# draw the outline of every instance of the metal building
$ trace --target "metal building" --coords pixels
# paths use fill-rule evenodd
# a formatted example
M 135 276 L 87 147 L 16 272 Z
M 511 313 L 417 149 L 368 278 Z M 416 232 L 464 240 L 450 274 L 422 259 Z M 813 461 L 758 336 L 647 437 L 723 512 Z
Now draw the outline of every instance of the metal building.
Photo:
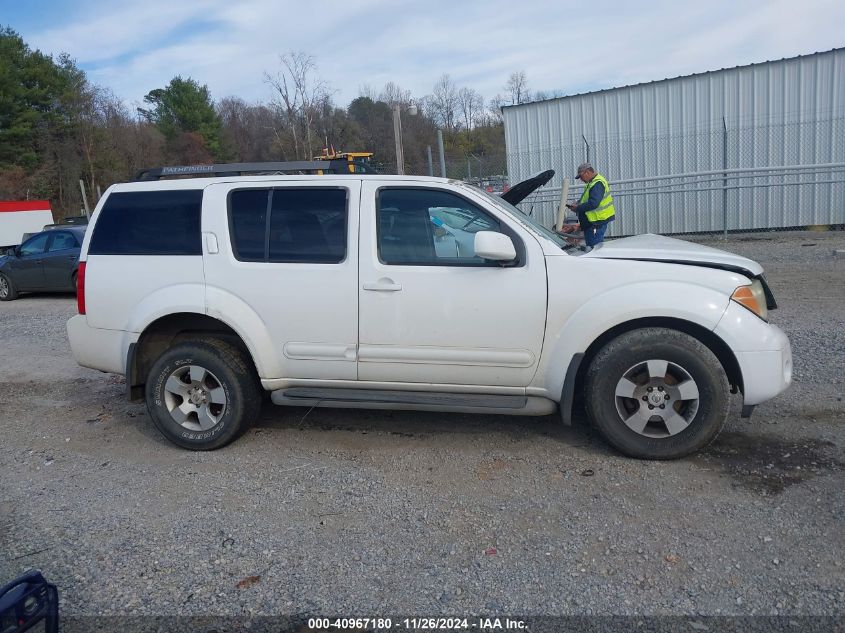
M 576 165 L 589 159 L 610 181 L 619 215 L 608 234 L 623 235 L 647 232 L 676 233 L 845 224 L 845 47 L 830 51 L 513 106 L 503 108 L 509 179 L 515 183 L 550 167 L 558 172 L 549 186 L 533 195 L 533 213 L 551 226 L 558 206 L 563 175 L 574 181 Z M 576 186 L 570 198 L 581 194 Z

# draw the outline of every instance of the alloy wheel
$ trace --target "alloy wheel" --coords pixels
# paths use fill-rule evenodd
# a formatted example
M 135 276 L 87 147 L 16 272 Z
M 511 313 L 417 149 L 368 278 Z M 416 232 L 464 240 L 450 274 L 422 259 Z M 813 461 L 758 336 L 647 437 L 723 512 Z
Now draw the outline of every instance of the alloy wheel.
M 175 422 L 192 431 L 203 431 L 213 428 L 221 419 L 228 403 L 225 390 L 217 377 L 211 372 L 199 365 L 185 365 L 174 370 L 167 379 L 164 385 L 164 399 L 166 408 Z
M 676 363 L 658 359 L 651 359 L 639 363 L 628 369 L 618 381 L 615 391 L 616 409 L 621 419 L 631 430 L 646 437 L 661 438 L 674 436 L 685 430 L 694 419 L 699 407 L 699 389 L 694 379 L 685 369 Z

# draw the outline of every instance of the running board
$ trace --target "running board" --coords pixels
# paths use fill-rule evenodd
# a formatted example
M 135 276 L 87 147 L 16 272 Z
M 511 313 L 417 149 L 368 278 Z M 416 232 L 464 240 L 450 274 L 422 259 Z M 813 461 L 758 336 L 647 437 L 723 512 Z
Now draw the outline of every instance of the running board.
M 421 405 L 443 407 L 462 407 L 500 409 L 524 409 L 528 399 L 525 395 L 493 395 L 434 392 L 380 390 L 337 388 L 319 388 L 297 387 L 272 392 L 271 399 L 275 404 L 300 404 L 304 406 L 312 406 L 318 403 L 327 404 L 335 402 L 369 404 Z
M 270 392 L 273 404 L 288 406 L 354 409 L 407 410 L 449 413 L 494 414 L 529 416 L 542 416 L 556 412 L 557 403 L 544 397 L 519 395 L 491 395 L 442 392 L 427 392 L 409 391 L 309 388 L 290 388 Z

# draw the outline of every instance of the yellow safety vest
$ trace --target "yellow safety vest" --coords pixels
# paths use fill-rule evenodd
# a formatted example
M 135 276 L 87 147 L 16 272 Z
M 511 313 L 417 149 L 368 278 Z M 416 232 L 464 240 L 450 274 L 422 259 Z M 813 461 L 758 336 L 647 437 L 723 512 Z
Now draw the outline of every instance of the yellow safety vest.
M 590 191 L 595 184 L 601 182 L 605 189 L 603 198 L 597 208 L 591 211 L 586 212 L 585 215 L 590 222 L 598 222 L 607 220 L 615 215 L 615 210 L 609 184 L 605 178 L 600 174 L 596 174 L 592 180 L 586 184 L 584 191 L 580 200 L 580 204 L 586 203 L 589 198 Z

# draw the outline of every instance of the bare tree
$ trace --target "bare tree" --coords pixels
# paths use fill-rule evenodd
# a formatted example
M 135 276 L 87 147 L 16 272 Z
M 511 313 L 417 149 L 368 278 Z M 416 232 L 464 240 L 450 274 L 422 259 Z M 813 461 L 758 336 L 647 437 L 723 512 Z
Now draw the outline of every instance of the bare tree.
M 530 101 L 530 94 L 528 90 L 526 75 L 524 71 L 518 71 L 511 74 L 506 84 L 505 88 L 510 98 L 510 104 L 515 105 Z
M 488 114 L 492 123 L 497 124 L 502 122 L 502 107 L 506 104 L 503 96 L 498 94 L 491 98 L 488 104 Z
M 472 129 L 477 123 L 484 109 L 484 101 L 482 95 L 477 91 L 471 88 L 464 87 L 459 90 L 457 95 L 458 103 L 465 128 Z
M 411 91 L 403 89 L 397 84 L 389 80 L 385 85 L 383 90 L 379 96 L 378 100 L 386 103 L 391 106 L 398 105 L 408 105 L 411 101 Z
M 221 119 L 223 135 L 228 149 L 236 161 L 268 161 L 274 158 L 267 132 L 274 130 L 274 112 L 263 104 L 249 104 L 239 97 L 225 97 L 217 104 L 217 111 Z
M 303 52 L 292 51 L 280 56 L 281 70 L 274 75 L 265 72 L 265 80 L 278 94 L 272 104 L 280 110 L 293 138 L 294 152 L 297 157 L 310 158 L 313 154 L 314 123 L 319 110 L 319 104 L 330 96 L 330 91 L 327 83 L 315 76 L 317 67 L 313 57 Z M 275 135 L 280 136 L 277 129 Z
M 365 83 L 359 86 L 359 92 L 358 96 L 368 98 L 373 101 L 378 101 L 378 94 L 373 86 L 367 83 Z
M 436 123 L 450 132 L 454 132 L 457 128 L 458 120 L 458 90 L 448 74 L 443 74 L 434 87 L 433 92 L 426 101 L 428 115 L 435 120 Z

